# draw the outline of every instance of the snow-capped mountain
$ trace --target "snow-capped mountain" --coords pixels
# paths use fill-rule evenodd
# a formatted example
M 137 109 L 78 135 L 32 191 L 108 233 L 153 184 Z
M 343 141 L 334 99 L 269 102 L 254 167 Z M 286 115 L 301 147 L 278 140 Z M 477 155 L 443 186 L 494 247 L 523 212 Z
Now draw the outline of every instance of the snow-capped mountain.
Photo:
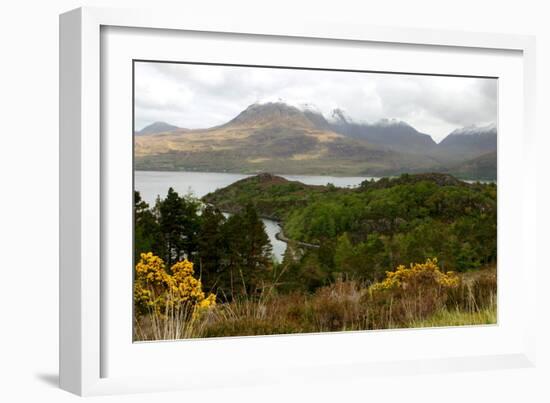
M 437 145 L 430 136 L 420 132 L 410 125 L 397 119 L 384 119 L 371 123 L 363 122 L 359 123 L 354 121 L 341 109 L 335 109 L 332 113 L 329 121 L 333 130 L 339 133 L 355 138 L 364 139 L 375 145 L 401 152 L 416 153 L 428 153 Z
M 475 157 L 487 153 L 497 151 L 497 125 L 493 123 L 485 126 L 477 126 L 473 125 L 457 129 L 452 132 L 438 144 L 438 149 L 443 152 L 464 157 Z
M 497 130 L 497 127 L 495 123 L 492 123 L 485 126 L 472 125 L 461 128 L 456 129 L 448 135 L 451 136 L 457 136 L 466 135 L 466 136 L 490 134 L 496 134 Z

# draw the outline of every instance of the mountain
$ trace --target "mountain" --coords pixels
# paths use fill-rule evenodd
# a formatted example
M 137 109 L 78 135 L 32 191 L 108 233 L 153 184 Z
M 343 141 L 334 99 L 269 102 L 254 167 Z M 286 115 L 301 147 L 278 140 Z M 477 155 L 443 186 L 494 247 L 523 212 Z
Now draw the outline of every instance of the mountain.
M 471 126 L 453 131 L 438 145 L 426 134 L 420 132 L 405 122 L 385 119 L 372 123 L 356 123 L 343 110 L 335 109 L 328 119 L 318 110 L 309 104 L 297 107 L 280 102 L 252 104 L 226 123 L 207 129 L 180 129 L 164 123 L 157 123 L 143 129 L 135 138 L 135 169 L 148 170 L 187 170 L 250 173 L 274 172 L 284 174 L 383 176 L 405 173 L 437 172 L 454 174 L 462 178 L 475 179 L 496 179 L 496 127 L 492 125 L 483 127 Z
M 437 145 L 437 149 L 439 153 L 456 159 L 457 155 L 462 160 L 474 158 L 489 153 L 496 152 L 497 148 L 497 128 L 495 124 L 491 124 L 486 126 L 470 126 L 454 130 Z
M 293 128 L 294 129 L 299 128 L 316 129 L 315 123 L 308 118 L 304 112 L 296 107 L 280 102 L 272 102 L 263 104 L 256 103 L 249 106 L 226 124 L 221 127 L 231 126 L 236 127 L 254 127 L 267 126 Z
M 163 122 L 158 122 L 158 121 L 146 126 L 139 131 L 136 132 L 136 135 L 144 135 L 161 133 L 174 131 L 180 129 L 179 127 Z
M 227 123 L 209 129 L 187 130 L 184 134 L 178 131 L 152 135 L 135 136 L 135 160 L 137 169 L 165 170 L 195 170 L 250 173 L 271 172 L 294 174 L 370 175 L 376 176 L 407 172 L 418 172 L 426 170 L 438 162 L 429 157 L 400 152 L 382 146 L 360 136 L 355 137 L 336 131 L 334 125 L 312 108 L 299 108 L 279 102 L 252 104 Z
M 422 154 L 427 154 L 435 148 L 436 144 L 429 135 L 419 132 L 414 128 L 405 122 L 393 119 L 383 119 L 374 123 L 359 123 L 353 122 L 341 109 L 335 109 L 332 113 L 331 128 L 337 132 L 355 138 L 367 140 L 372 144 L 387 148 L 395 151 Z

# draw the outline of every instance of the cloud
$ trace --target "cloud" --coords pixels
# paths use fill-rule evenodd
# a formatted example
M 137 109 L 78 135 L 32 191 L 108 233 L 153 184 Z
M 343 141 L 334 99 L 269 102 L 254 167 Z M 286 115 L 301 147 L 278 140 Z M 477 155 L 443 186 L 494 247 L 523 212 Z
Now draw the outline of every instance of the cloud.
M 493 79 L 325 71 L 287 69 L 144 62 L 137 62 L 135 68 L 135 123 L 137 130 L 155 121 L 162 121 L 186 128 L 207 128 L 227 122 L 252 103 L 280 100 L 294 105 L 313 104 L 327 117 L 334 108 L 341 108 L 355 120 L 371 122 L 385 118 L 396 118 L 407 122 L 420 131 L 431 135 L 438 142 L 454 129 L 474 124 L 481 125 L 497 121 L 497 81 Z

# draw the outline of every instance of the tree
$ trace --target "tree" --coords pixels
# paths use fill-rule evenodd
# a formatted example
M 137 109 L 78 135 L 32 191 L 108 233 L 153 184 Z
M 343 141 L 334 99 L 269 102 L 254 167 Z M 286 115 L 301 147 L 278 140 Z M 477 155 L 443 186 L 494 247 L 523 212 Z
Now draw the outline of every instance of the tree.
M 227 243 L 224 237 L 223 226 L 226 220 L 222 213 L 215 207 L 208 205 L 203 211 L 201 217 L 201 224 L 197 239 L 198 253 L 199 276 L 206 288 L 210 289 L 214 287 L 223 268 L 223 260 L 227 247 Z
M 185 257 L 189 260 L 192 261 L 197 251 L 197 234 L 200 227 L 200 218 L 198 214 L 199 202 L 189 197 L 180 197 L 176 191 L 170 187 L 167 194 L 166 198 L 157 202 L 157 208 L 159 216 L 159 226 L 161 237 L 163 241 L 163 252 L 162 256 L 169 266 Z
M 271 267 L 272 255 L 272 248 L 263 223 L 252 204 L 249 203 L 242 212 L 233 215 L 229 218 L 224 226 L 224 235 L 227 241 L 228 272 L 225 277 L 229 281 L 232 295 L 239 294 L 253 294 L 257 292 Z
M 159 226 L 153 213 L 146 202 L 142 200 L 140 193 L 138 191 L 134 191 L 134 259 L 136 264 L 141 254 L 149 252 L 158 253 L 160 249 L 159 240 Z
M 356 270 L 355 263 L 356 265 L 356 251 L 347 233 L 345 233 L 338 237 L 334 254 L 335 270 L 339 273 L 350 275 Z

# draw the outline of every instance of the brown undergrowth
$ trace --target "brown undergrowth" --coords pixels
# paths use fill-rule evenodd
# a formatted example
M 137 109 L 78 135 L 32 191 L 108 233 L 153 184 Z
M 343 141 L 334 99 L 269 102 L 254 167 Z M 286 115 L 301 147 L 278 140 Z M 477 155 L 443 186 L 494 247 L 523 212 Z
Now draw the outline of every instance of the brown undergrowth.
M 259 296 L 244 296 L 225 303 L 218 298 L 216 304 L 198 314 L 193 310 L 175 306 L 163 313 L 153 309 L 149 312 L 137 315 L 135 319 L 134 336 L 135 341 L 167 339 L 304 333 L 426 327 L 437 326 L 481 325 L 496 323 L 496 311 L 497 279 L 495 267 L 488 267 L 468 273 L 443 273 L 439 268 L 436 259 L 406 267 L 402 266 L 388 273 L 383 281 L 371 284 L 350 279 L 342 280 L 318 289 L 312 294 L 301 293 L 279 294 L 275 287 L 265 287 Z

